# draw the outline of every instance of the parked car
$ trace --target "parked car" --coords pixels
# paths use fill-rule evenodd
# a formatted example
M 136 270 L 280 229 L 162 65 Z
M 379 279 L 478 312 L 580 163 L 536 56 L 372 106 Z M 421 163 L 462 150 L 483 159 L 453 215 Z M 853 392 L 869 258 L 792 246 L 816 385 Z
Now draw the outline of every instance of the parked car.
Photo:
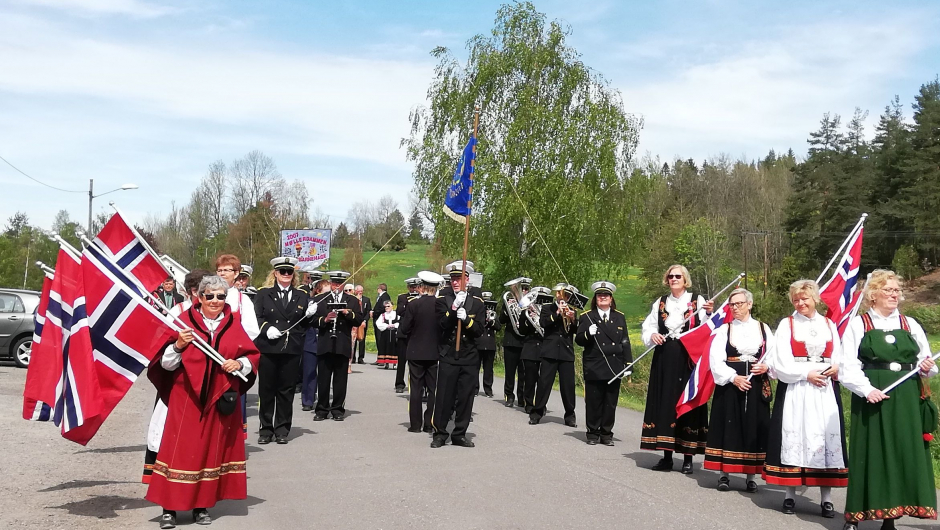
M 34 316 L 40 300 L 41 292 L 25 290 L 0 288 L 0 358 L 11 358 L 17 366 L 24 368 L 28 366 L 30 357 L 35 323 Z

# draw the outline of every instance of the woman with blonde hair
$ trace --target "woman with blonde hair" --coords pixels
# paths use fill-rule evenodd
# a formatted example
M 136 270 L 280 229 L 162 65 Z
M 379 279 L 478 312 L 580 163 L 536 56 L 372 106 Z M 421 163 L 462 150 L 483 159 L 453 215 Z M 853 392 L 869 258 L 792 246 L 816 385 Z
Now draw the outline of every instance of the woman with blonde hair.
M 852 402 L 851 443 L 848 488 L 845 510 L 845 530 L 855 529 L 860 521 L 882 519 L 882 529 L 895 529 L 895 520 L 903 515 L 925 519 L 937 519 L 936 494 L 929 443 L 936 426 L 936 410 L 930 401 L 928 377 L 937 373 L 925 332 L 915 320 L 900 313 L 897 306 L 902 299 L 901 278 L 892 271 L 879 269 L 873 272 L 862 294 L 867 311 L 852 320 L 843 335 L 844 354 L 841 381 L 853 393 Z M 915 368 L 919 368 L 919 377 L 909 378 L 886 395 L 882 390 Z
M 799 280 L 790 285 L 789 296 L 795 312 L 780 322 L 776 331 L 776 352 L 771 361 L 772 375 L 778 379 L 777 394 L 772 413 L 769 439 L 763 477 L 767 483 L 786 486 L 782 510 L 786 515 L 795 513 L 795 491 L 797 486 L 819 486 L 821 494 L 821 516 L 828 518 L 836 516 L 831 497 L 831 487 L 845 487 L 847 483 L 847 462 L 845 449 L 844 422 L 838 378 L 842 350 L 836 324 L 815 310 L 820 298 L 818 285 L 812 280 Z
M 640 448 L 646 450 L 663 451 L 664 457 L 651 469 L 659 471 L 671 471 L 673 467 L 673 452 L 684 453 L 684 460 L 681 470 L 683 474 L 692 474 L 692 455 L 705 453 L 708 422 L 707 404 L 696 408 L 676 418 L 676 406 L 693 368 L 692 362 L 682 343 L 677 339 L 678 335 L 700 324 L 712 312 L 713 302 L 687 290 L 691 285 L 690 275 L 686 267 L 676 264 L 669 267 L 663 275 L 663 284 L 669 288 L 670 293 L 657 299 L 652 305 L 651 311 L 642 325 L 642 341 L 648 347 L 655 346 L 650 372 L 646 406 L 643 423 Z

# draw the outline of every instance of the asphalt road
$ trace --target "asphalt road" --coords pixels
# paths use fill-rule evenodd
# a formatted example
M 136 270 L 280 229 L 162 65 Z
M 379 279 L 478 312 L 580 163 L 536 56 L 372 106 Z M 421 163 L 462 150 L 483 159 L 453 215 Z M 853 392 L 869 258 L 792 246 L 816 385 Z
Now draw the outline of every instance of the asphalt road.
M 350 377 L 347 421 L 312 422 L 312 413 L 300 411 L 299 395 L 295 401 L 294 425 L 288 445 L 256 446 L 258 424 L 254 405 L 249 410 L 248 500 L 224 501 L 209 511 L 215 519 L 211 528 L 230 529 L 326 528 L 345 529 L 466 528 L 529 528 L 760 529 L 841 528 L 842 521 L 819 518 L 818 489 L 810 489 L 797 499 L 797 515 L 781 515 L 782 489 L 761 484 L 758 494 L 743 493 L 744 477 L 733 476 L 731 493 L 716 492 L 717 474 L 701 470 L 701 457 L 697 457 L 693 476 L 649 471 L 660 455 L 638 450 L 641 413 L 618 409 L 614 447 L 585 445 L 584 429 L 564 427 L 559 396 L 554 394 L 544 423 L 531 427 L 521 409 L 506 409 L 500 402 L 502 381 L 497 381 L 496 399 L 477 397 L 469 435 L 477 447 L 429 449 L 429 435 L 407 433 L 407 400 L 393 391 L 394 372 L 358 364 Z M 86 448 L 62 439 L 52 424 L 28 422 L 20 418 L 25 370 L 0 365 L 0 528 L 156 528 L 161 509 L 143 499 L 147 487 L 139 482 L 154 391 L 142 377 Z M 937 523 L 904 518 L 899 528 L 935 528 Z M 844 490 L 834 491 L 836 510 L 843 508 Z M 189 514 L 179 514 L 179 526 L 193 528 Z M 578 403 L 578 421 L 583 425 L 583 401 Z M 251 392 L 249 404 L 256 405 L 256 395 Z M 878 528 L 878 523 L 869 523 L 862 528 Z

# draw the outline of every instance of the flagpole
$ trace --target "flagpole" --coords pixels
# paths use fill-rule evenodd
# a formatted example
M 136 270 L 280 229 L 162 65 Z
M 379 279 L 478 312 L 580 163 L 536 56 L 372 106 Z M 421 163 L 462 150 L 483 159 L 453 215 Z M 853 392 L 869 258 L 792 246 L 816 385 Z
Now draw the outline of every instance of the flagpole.
M 869 213 L 863 213 L 855 226 L 840 246 L 826 266 L 822 271 L 816 281 L 817 285 L 821 281 L 832 265 L 842 254 L 843 250 L 856 233 L 863 225 Z
M 616 380 L 626 376 L 629 369 L 641 360 L 658 346 L 654 344 L 636 359 L 625 367 L 622 371 L 609 380 L 608 384 L 612 383 Z M 735 279 L 711 297 L 708 301 L 712 301 L 735 284 L 739 284 L 741 280 L 745 275 L 744 273 L 740 273 Z M 692 319 L 695 313 L 692 313 L 677 327 L 666 336 L 678 339 L 683 334 L 675 335 L 675 330 L 681 329 L 683 326 Z
M 471 180 L 471 187 L 467 205 L 467 214 L 465 217 L 465 229 L 461 273 L 463 276 L 462 291 L 468 292 L 468 286 L 469 276 L 466 272 L 466 267 L 469 242 L 470 218 L 472 203 L 472 199 L 473 177 Z M 480 107 L 476 106 L 474 113 L 474 120 L 472 137 L 476 139 L 479 121 Z M 460 352 L 460 343 L 462 331 L 462 321 L 458 319 L 456 338 L 455 351 Z M 471 161 L 471 166 L 475 168 L 475 155 Z M 475 178 L 475 171 L 471 170 L 471 175 Z M 476 150 L 475 144 L 473 149 Z

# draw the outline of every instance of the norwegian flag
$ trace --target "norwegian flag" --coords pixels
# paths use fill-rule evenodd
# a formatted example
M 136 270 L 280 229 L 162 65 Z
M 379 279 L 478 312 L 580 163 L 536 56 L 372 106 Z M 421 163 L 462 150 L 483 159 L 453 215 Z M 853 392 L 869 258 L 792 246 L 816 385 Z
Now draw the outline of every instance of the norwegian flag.
M 97 381 L 95 392 L 100 405 L 94 416 L 87 417 L 82 425 L 62 432 L 64 437 L 84 445 L 90 440 L 127 392 L 140 373 L 147 367 L 152 359 L 176 334 L 157 311 L 143 299 L 140 289 L 133 278 L 109 259 L 102 250 L 90 244 L 82 253 L 81 274 L 83 278 L 94 369 Z
M 35 359 L 37 350 L 41 352 L 40 359 L 49 349 L 42 350 L 42 336 L 46 318 L 53 278 L 47 274 L 44 279 L 39 303 L 34 318 L 34 330 L 31 354 L 31 359 Z M 23 419 L 35 421 L 50 421 L 52 417 L 52 407 L 47 403 L 26 396 L 24 390 Z M 42 368 L 40 360 L 40 367 L 27 372 L 27 388 L 36 388 L 36 380 L 40 375 Z
M 679 338 L 695 365 L 684 390 L 676 406 L 677 417 L 695 408 L 707 403 L 713 392 L 715 385 L 710 368 L 710 361 L 709 350 L 716 330 L 723 324 L 733 320 L 733 316 L 726 302 L 715 311 L 711 317 L 695 328 L 683 334 Z
M 164 266 L 162 261 L 153 254 L 147 244 L 139 235 L 136 230 L 125 221 L 119 211 L 110 218 L 93 242 L 105 253 L 107 258 L 129 274 L 137 279 L 147 292 L 152 292 L 171 274 Z
M 861 299 L 861 291 L 857 289 L 860 272 L 860 268 L 864 227 L 862 225 L 850 240 L 843 256 L 828 282 L 820 290 L 820 298 L 828 307 L 826 316 L 836 324 L 841 338 Z

